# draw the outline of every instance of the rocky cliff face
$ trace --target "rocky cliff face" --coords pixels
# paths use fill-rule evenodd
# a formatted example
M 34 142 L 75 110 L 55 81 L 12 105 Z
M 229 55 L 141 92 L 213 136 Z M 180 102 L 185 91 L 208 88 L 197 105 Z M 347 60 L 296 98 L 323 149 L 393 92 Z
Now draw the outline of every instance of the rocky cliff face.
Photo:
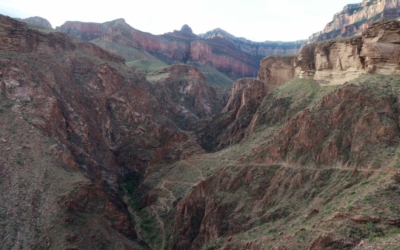
M 199 35 L 200 38 L 209 39 L 220 38 L 224 40 L 227 40 L 234 44 L 239 49 L 244 52 L 251 54 L 255 56 L 261 56 L 263 57 L 271 55 L 282 55 L 286 54 L 289 55 L 298 54 L 302 46 L 306 44 L 306 40 L 301 40 L 293 42 L 278 42 L 271 41 L 259 42 L 255 42 L 248 40 L 244 38 L 240 38 L 236 37 L 221 29 L 217 28 L 204 34 Z
M 398 30 L 400 27 L 400 23 L 395 21 L 383 21 L 372 24 L 370 28 L 365 31 L 363 35 L 363 47 L 360 55 L 364 60 L 366 71 L 381 74 L 399 74 L 399 43 Z
M 364 72 L 364 60 L 361 55 L 362 40 L 360 36 L 346 40 L 338 41 L 328 41 L 315 44 L 306 45 L 300 52 L 298 56 L 287 57 L 277 56 L 264 58 L 261 64 L 258 79 L 265 82 L 270 85 L 276 87 L 293 78 L 297 77 L 315 80 L 322 84 L 342 84 L 357 77 Z
M 242 78 L 233 83 L 232 93 L 227 103 L 222 112 L 206 119 L 200 121 L 192 126 L 198 138 L 198 143 L 208 151 L 217 151 L 242 140 L 245 134 L 245 129 L 251 121 L 251 117 L 257 109 L 269 89 L 267 85 L 263 82 L 253 78 Z
M 363 2 L 358 4 L 350 4 L 344 7 L 342 11 L 334 15 L 333 21 L 327 24 L 323 31 L 314 34 L 309 38 L 309 42 L 313 42 L 336 38 L 337 37 L 346 37 L 358 34 L 365 30 L 375 21 L 389 19 L 395 19 L 400 17 L 400 1 L 396 0 L 363 0 Z
M 316 45 L 314 53 L 315 63 L 315 71 L 314 80 L 323 83 L 338 84 L 342 84 L 357 77 L 364 72 L 363 60 L 360 54 L 362 43 L 362 39 L 359 37 L 354 38 L 341 42 L 325 42 Z M 305 69 L 300 66 L 299 72 L 303 72 L 308 70 L 308 68 Z
M 169 113 L 168 116 L 177 123 L 180 128 L 185 129 L 193 123 L 203 118 L 219 113 L 226 101 L 227 91 L 221 90 L 219 91 L 207 85 L 204 75 L 195 67 L 187 65 L 175 65 L 157 71 L 152 73 L 147 76 L 147 80 L 154 85 L 153 88 L 153 92 L 156 97 L 166 108 Z
M 53 28 L 48 20 L 41 17 L 35 16 L 36 17 L 31 17 L 23 19 L 17 19 L 19 18 L 15 19 L 18 20 L 28 24 L 40 27 L 51 30 Z
M 339 40 L 332 40 L 309 44 L 304 46 L 297 57 L 267 57 L 261 63 L 261 68 L 258 78 L 266 83 L 278 86 L 291 78 L 296 77 L 312 79 L 317 81 L 321 84 L 342 84 L 356 78 L 364 73 L 398 74 L 398 52 L 399 48 L 398 43 L 397 29 L 400 27 L 399 21 L 380 21 L 370 25 L 365 31 L 362 36 Z
M 176 63 L 185 63 L 199 65 L 210 65 L 222 72 L 234 78 L 237 78 L 256 75 L 259 68 L 259 62 L 264 55 L 297 53 L 303 44 L 302 42 L 288 43 L 253 43 L 249 41 L 243 41 L 232 36 L 204 36 L 204 38 L 200 38 L 193 33 L 189 26 L 185 25 L 180 31 L 176 31 L 159 36 L 149 34 L 134 29 L 127 24 L 121 19 L 101 24 L 74 22 L 67 22 L 56 29 L 86 41 L 90 41 L 96 39 L 95 43 L 101 45 L 106 41 L 133 48 L 145 51 L 165 62 L 169 64 Z M 135 58 L 131 53 L 129 59 L 131 60 Z M 128 56 L 124 52 L 122 56 Z M 139 56 L 137 59 L 144 59 Z M 121 51 L 116 49 L 114 52 Z
M 262 60 L 260 64 L 260 69 L 258 79 L 264 82 L 269 86 L 269 91 L 274 89 L 283 83 L 286 82 L 294 77 L 296 72 L 295 67 L 298 59 L 297 56 L 269 56 Z

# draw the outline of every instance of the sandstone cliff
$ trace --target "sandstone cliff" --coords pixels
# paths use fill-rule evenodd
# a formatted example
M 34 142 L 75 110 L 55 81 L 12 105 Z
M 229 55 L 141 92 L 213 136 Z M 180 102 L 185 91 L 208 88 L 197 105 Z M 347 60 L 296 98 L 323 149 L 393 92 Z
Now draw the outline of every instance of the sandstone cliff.
M 344 7 L 342 11 L 334 15 L 332 22 L 327 24 L 323 31 L 314 34 L 309 38 L 309 42 L 313 42 L 336 38 L 339 37 L 345 37 L 352 36 L 356 34 L 361 34 L 361 32 L 365 30 L 375 21 L 389 19 L 395 19 L 400 17 L 400 1 L 396 0 L 363 0 L 363 2 L 358 4 L 350 4 Z
M 276 87 L 295 77 L 313 79 L 322 84 L 342 84 L 357 77 L 361 74 L 365 72 L 364 67 L 364 60 L 360 54 L 361 53 L 362 41 L 361 37 L 357 37 L 346 40 L 336 41 L 335 40 L 306 45 L 300 52 L 298 56 L 284 57 L 280 56 L 268 57 L 262 60 L 260 69 L 258 79 L 265 82 L 269 85 Z
M 295 68 L 298 59 L 297 56 L 269 56 L 262 60 L 260 64 L 260 69 L 258 79 L 264 82 L 269 86 L 269 91 L 274 89 L 283 83 L 295 77 L 295 72 L 296 74 Z
M 397 31 L 400 26 L 399 21 L 380 21 L 370 25 L 370 27 L 363 32 L 362 36 L 358 36 L 345 39 L 324 41 L 316 43 L 309 44 L 303 47 L 298 56 L 294 57 L 286 57 L 278 56 L 265 58 L 262 62 L 258 78 L 262 81 L 277 87 L 281 84 L 294 77 L 313 79 L 322 84 L 342 84 L 356 78 L 360 75 L 366 73 L 395 74 L 399 74 L 399 65 L 398 53 L 399 49 Z
M 360 55 L 365 63 L 365 67 L 368 72 L 383 74 L 400 74 L 399 59 L 400 48 L 399 41 L 398 30 L 400 27 L 400 22 L 396 21 L 382 21 L 373 24 L 363 33 L 363 46 Z

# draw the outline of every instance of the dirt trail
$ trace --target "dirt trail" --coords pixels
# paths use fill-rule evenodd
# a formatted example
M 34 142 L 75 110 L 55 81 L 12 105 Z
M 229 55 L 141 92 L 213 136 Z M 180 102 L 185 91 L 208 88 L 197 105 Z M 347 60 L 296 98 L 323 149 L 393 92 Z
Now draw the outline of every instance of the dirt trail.
M 205 178 L 203 174 L 203 170 L 199 168 L 198 167 L 187 160 L 182 160 L 182 162 L 186 163 L 188 165 L 195 168 L 200 174 L 201 175 L 201 179 L 202 181 L 206 179 Z
M 228 166 L 230 166 L 237 167 L 235 166 L 243 167 L 250 166 L 265 167 L 269 167 L 273 166 L 280 165 L 280 167 L 291 169 L 302 169 L 318 171 L 331 170 L 356 171 L 365 172 L 373 172 L 378 173 L 382 172 L 389 173 L 396 173 L 400 172 L 400 170 L 397 170 L 389 168 L 371 169 L 365 168 L 357 168 L 339 167 L 334 167 L 314 168 L 310 167 L 298 166 L 286 163 L 279 163 L 275 165 L 273 164 L 233 164 Z

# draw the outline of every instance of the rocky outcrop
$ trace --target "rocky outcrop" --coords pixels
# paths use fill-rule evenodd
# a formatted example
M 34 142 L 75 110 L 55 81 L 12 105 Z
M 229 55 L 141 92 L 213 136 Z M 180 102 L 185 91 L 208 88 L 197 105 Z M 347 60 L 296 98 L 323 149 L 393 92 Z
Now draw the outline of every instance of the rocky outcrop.
M 305 109 L 292 117 L 286 124 L 273 135 L 268 146 L 257 149 L 250 159 L 254 159 L 258 154 L 259 162 L 267 163 L 284 161 L 311 165 L 315 164 L 320 165 L 349 164 L 366 166 L 373 163 L 373 157 L 368 156 L 373 153 L 369 151 L 376 147 L 386 147 L 397 144 L 398 139 L 397 109 L 392 107 L 393 102 L 397 104 L 396 91 L 387 91 L 384 97 L 380 96 L 379 91 L 374 91 L 374 88 L 383 89 L 386 84 L 375 83 L 375 86 L 365 83 L 360 86 L 346 85 L 323 98 L 319 104 L 313 109 Z
M 314 53 L 315 73 L 313 79 L 321 83 L 338 84 L 342 84 L 355 78 L 364 72 L 364 66 L 360 54 L 362 43 L 361 37 L 356 37 L 341 42 L 331 41 L 323 42 L 316 45 Z M 296 70 L 301 73 L 308 71 L 308 68 L 303 69 L 300 65 L 300 69 Z
M 364 60 L 361 55 L 362 40 L 361 37 L 356 37 L 345 40 L 339 41 L 332 40 L 314 44 L 309 44 L 303 47 L 298 56 L 271 56 L 262 60 L 258 78 L 274 88 L 295 77 L 313 79 L 322 84 L 342 84 L 359 76 L 364 72 Z
M 323 31 L 314 34 L 309 38 L 309 42 L 313 42 L 336 38 L 339 37 L 345 37 L 352 36 L 356 34 L 360 34 L 364 31 L 374 22 L 380 20 L 400 18 L 400 1 L 396 0 L 363 0 L 363 2 L 358 4 L 350 4 L 344 7 L 342 11 L 334 15 L 332 22 L 327 24 Z
M 214 151 L 222 149 L 243 139 L 245 135 L 245 129 L 251 121 L 252 116 L 269 90 L 269 86 L 263 82 L 253 78 L 244 78 L 234 82 L 231 95 L 225 107 L 221 113 L 207 119 L 200 121 L 192 126 L 193 129 L 197 135 L 199 144 L 208 151 Z
M 52 30 L 52 27 L 49 21 L 48 20 L 41 17 L 35 16 L 36 17 L 31 17 L 23 19 L 16 18 L 16 20 L 18 20 L 28 24 L 40 27 L 47 29 Z
M 283 83 L 295 77 L 295 72 L 296 74 L 295 68 L 298 59 L 297 56 L 269 56 L 261 61 L 260 66 L 260 70 L 258 75 L 258 79 L 266 83 L 270 91 L 281 85 Z
M 399 40 L 397 31 L 400 27 L 399 21 L 380 21 L 370 25 L 370 27 L 363 33 L 362 37 L 357 37 L 339 40 L 332 40 L 309 44 L 304 46 L 297 57 L 267 57 L 261 63 L 261 67 L 259 75 L 259 79 L 269 84 L 276 86 L 294 77 L 314 79 L 321 84 L 328 84 L 332 85 L 345 83 L 359 76 L 364 73 L 395 74 L 399 74 Z
M 2 38 L 2 43 L 0 49 L 1 53 L 8 53 L 12 52 L 19 53 L 43 53 L 48 54 L 61 52 L 69 52 L 74 53 L 76 46 L 68 37 L 68 36 L 62 33 L 55 33 L 45 34 L 36 30 L 28 29 L 28 25 L 11 18 L 1 15 L 0 16 L 1 26 L 0 35 Z
M 245 40 L 235 39 L 232 35 L 226 36 L 203 36 L 204 38 L 199 37 L 194 34 L 189 26 L 184 25 L 181 30 L 172 32 L 157 36 L 137 30 L 131 27 L 122 19 L 112 21 L 101 24 L 95 23 L 67 22 L 56 29 L 86 41 L 92 41 L 101 46 L 104 42 L 113 43 L 119 46 L 126 46 L 124 50 L 111 48 L 112 46 L 103 47 L 114 52 L 129 51 L 129 48 L 134 48 L 147 52 L 168 64 L 181 63 L 199 65 L 211 65 L 223 73 L 235 78 L 254 76 L 257 74 L 259 67 L 259 62 L 265 55 L 297 53 L 304 43 L 302 42 L 286 43 L 276 42 L 256 43 Z M 130 60 L 134 59 L 134 53 L 123 53 L 119 54 Z M 141 53 L 140 54 L 137 59 L 143 59 Z
M 400 74 L 399 60 L 400 46 L 399 44 L 400 40 L 398 33 L 400 26 L 400 21 L 381 21 L 371 25 L 371 27 L 366 30 L 363 35 L 363 47 L 360 55 L 363 59 L 365 66 L 367 72 L 383 74 Z
M 219 113 L 222 109 L 225 103 L 224 100 L 228 93 L 218 93 L 214 88 L 207 85 L 204 75 L 195 67 L 187 65 L 174 65 L 152 73 L 147 76 L 147 80 L 154 84 L 153 87 L 153 92 L 155 96 L 163 105 L 168 110 L 168 114 L 166 115 L 176 122 L 181 128 L 185 129 L 193 123 L 203 118 Z

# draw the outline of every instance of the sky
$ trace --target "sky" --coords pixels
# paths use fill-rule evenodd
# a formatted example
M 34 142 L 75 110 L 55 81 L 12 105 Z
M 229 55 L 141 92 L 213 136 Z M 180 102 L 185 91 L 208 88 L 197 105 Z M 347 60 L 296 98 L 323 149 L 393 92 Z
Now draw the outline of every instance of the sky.
M 336 0 L 332 1 L 320 0 L 182 0 L 133 0 L 129 1 L 117 0 L 108 1 L 76 0 L 61 1 L 47 0 L 0 0 L 0 14 L 7 15 L 13 17 L 25 18 L 33 16 L 40 16 L 49 20 L 53 27 L 60 26 L 66 21 L 103 22 L 124 18 L 128 24 L 136 29 L 154 34 L 161 34 L 179 29 L 185 24 L 189 25 L 195 34 L 200 34 L 219 27 L 237 37 L 244 37 L 253 41 L 293 41 L 307 38 L 314 33 L 323 29 L 328 22 L 332 21 L 333 15 L 342 10 L 346 4 L 361 2 L 363 0 Z

